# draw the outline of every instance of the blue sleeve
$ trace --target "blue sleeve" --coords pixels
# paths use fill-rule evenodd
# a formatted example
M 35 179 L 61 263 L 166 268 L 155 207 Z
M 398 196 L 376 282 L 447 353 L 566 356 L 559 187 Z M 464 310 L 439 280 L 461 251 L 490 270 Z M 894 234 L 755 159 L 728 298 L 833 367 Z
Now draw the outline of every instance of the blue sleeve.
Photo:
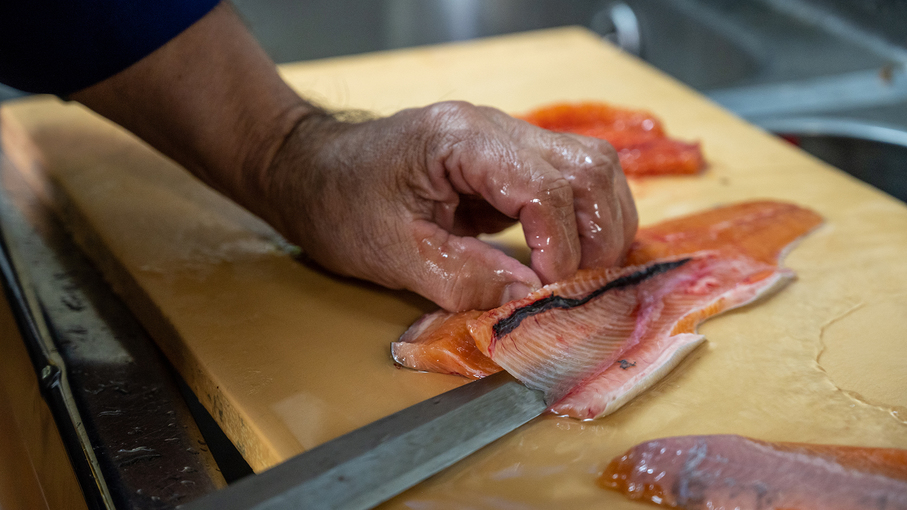
M 96 83 L 128 67 L 164 44 L 209 12 L 220 0 L 0 0 L 0 82 L 24 91 L 56 94 L 64 96 Z

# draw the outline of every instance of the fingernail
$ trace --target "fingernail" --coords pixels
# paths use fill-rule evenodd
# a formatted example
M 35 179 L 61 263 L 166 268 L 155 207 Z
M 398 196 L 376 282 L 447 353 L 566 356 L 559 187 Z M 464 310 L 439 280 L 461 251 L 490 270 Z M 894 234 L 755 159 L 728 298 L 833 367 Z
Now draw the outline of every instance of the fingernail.
M 526 297 L 532 290 L 530 287 L 520 282 L 514 282 L 506 286 L 503 293 L 501 301 L 501 305 Z

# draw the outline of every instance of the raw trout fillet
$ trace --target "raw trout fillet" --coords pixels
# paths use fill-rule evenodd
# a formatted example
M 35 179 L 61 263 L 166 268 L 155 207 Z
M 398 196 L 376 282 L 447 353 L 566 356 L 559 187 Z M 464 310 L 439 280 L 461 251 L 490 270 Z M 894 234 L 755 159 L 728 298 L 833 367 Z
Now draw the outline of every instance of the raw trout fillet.
M 744 256 L 729 256 L 720 252 L 712 252 L 691 259 L 687 266 L 661 283 L 658 289 L 646 292 L 641 302 L 640 312 L 643 316 L 634 332 L 640 341 L 622 353 L 617 363 L 612 363 L 573 386 L 565 396 L 552 406 L 552 412 L 581 419 L 594 419 L 611 413 L 650 387 L 665 376 L 705 339 L 695 331 L 698 324 L 719 313 L 748 304 L 779 289 L 795 276 L 792 271 L 775 267 Z M 497 362 L 507 368 L 501 360 L 493 358 Z
M 396 362 L 409 368 L 430 372 L 460 375 L 476 379 L 482 378 L 503 369 L 480 352 L 474 341 L 472 341 L 468 329 L 468 323 L 482 315 L 483 311 L 475 310 L 455 314 L 444 310 L 425 315 L 410 327 L 399 340 L 391 344 L 391 354 Z M 467 341 L 451 341 L 451 339 L 462 339 Z
M 795 275 L 777 264 L 791 244 L 821 223 L 821 216 L 791 204 L 766 201 L 738 204 L 672 220 L 640 230 L 627 258 L 633 267 L 581 271 L 569 280 L 550 285 L 525 298 L 484 313 L 475 311 L 453 314 L 442 311 L 424 316 L 391 347 L 396 362 L 411 368 L 480 378 L 500 370 L 500 364 L 531 387 L 546 390 L 553 412 L 587 420 L 611 413 L 662 378 L 705 339 L 696 333 L 696 326 L 711 316 L 749 303 L 781 287 Z
M 804 510 L 907 509 L 907 450 L 793 443 L 770 443 L 732 435 L 674 437 L 655 440 L 635 446 L 623 455 L 611 461 L 599 479 L 600 486 L 621 492 L 631 499 L 686 509 L 729 508 L 771 510 Z
M 788 203 L 769 201 L 753 201 L 718 208 L 666 221 L 640 229 L 627 255 L 627 264 L 641 264 L 662 258 L 693 253 L 704 250 L 736 251 L 762 262 L 777 265 L 787 252 L 795 245 L 796 241 L 822 223 L 822 217 L 810 210 Z
M 617 108 L 601 102 L 584 102 L 573 104 L 567 103 L 555 104 L 537 109 L 521 117 L 534 125 L 554 131 L 573 133 L 607 140 L 616 149 L 625 175 L 633 177 L 660 175 L 681 175 L 698 173 L 706 166 L 699 145 L 688 143 L 668 138 L 659 120 L 648 112 Z
M 472 337 L 480 351 L 530 388 L 545 391 L 547 403 L 557 402 L 573 388 L 591 375 L 599 373 L 612 364 L 625 352 L 640 342 L 641 327 L 657 309 L 657 304 L 648 302 L 649 298 L 670 285 L 672 280 L 684 277 L 689 271 L 684 268 L 691 260 L 686 258 L 642 266 L 581 272 L 572 279 L 546 286 L 524 298 L 487 312 L 467 325 Z

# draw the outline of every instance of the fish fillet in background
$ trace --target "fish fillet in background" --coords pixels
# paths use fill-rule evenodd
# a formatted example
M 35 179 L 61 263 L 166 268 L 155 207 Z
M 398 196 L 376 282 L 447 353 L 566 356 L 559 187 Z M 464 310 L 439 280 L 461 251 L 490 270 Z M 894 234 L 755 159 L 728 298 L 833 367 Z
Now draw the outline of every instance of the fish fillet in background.
M 520 117 L 530 123 L 552 131 L 573 133 L 607 140 L 616 149 L 624 174 L 629 177 L 644 177 L 664 175 L 686 175 L 700 173 L 705 167 L 705 161 L 698 143 L 688 143 L 670 138 L 666 134 L 660 120 L 648 112 L 615 107 L 602 102 L 583 102 L 554 104 L 536 109 Z
M 543 287 L 525 298 L 486 312 L 472 311 L 455 314 L 441 311 L 421 317 L 391 348 L 395 361 L 413 369 L 481 378 L 503 368 L 531 388 L 543 390 L 553 412 L 582 419 L 593 419 L 609 414 L 662 378 L 705 339 L 695 331 L 698 324 L 713 315 L 750 303 L 780 287 L 795 276 L 791 270 L 779 267 L 780 260 L 793 243 L 822 222 L 818 214 L 792 204 L 765 201 L 737 204 L 663 222 L 640 230 L 628 254 L 626 267 L 583 270 L 570 279 Z
M 674 437 L 654 440 L 638 445 L 611 461 L 599 479 L 600 486 L 621 492 L 631 499 L 686 509 L 736 508 L 743 510 L 848 510 L 865 509 L 886 510 L 907 509 L 907 450 L 796 443 L 770 443 L 733 435 Z

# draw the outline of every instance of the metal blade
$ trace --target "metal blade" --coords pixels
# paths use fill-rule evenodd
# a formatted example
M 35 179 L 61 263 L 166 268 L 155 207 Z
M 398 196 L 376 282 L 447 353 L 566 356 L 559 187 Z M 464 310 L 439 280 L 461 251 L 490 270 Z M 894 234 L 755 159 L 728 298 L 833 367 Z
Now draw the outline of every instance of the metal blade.
M 449 466 L 538 416 L 547 408 L 542 393 L 525 387 L 504 371 L 417 404 L 324 444 L 257 475 L 243 479 L 230 486 L 180 508 L 188 510 L 236 510 L 241 509 L 272 510 L 290 508 L 323 509 L 362 509 L 371 508 Z

